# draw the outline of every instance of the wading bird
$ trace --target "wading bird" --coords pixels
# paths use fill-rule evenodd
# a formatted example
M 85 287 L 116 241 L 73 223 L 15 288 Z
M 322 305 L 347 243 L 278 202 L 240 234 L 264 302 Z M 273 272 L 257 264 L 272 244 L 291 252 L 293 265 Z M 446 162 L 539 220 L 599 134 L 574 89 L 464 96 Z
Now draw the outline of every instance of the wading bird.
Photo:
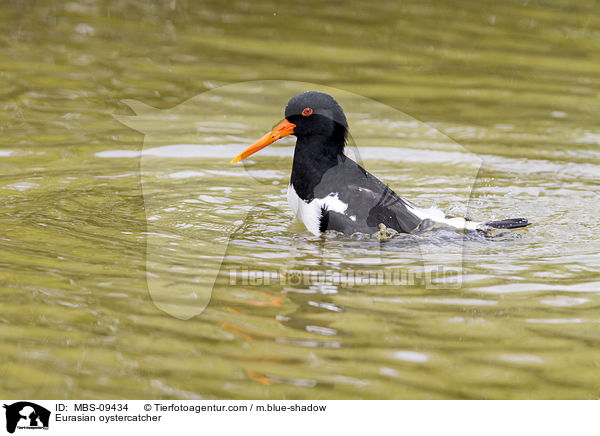
M 349 235 L 357 232 L 371 234 L 380 230 L 380 224 L 401 233 L 409 233 L 418 229 L 425 222 L 447 226 L 461 230 L 511 229 L 528 226 L 529 222 L 524 218 L 516 218 L 487 222 L 474 222 L 458 217 L 449 217 L 434 209 L 421 209 L 399 195 L 343 153 L 349 129 L 343 109 L 330 95 L 319 92 L 309 91 L 294 96 L 285 107 L 285 119 L 268 133 L 247 148 L 230 162 L 234 163 L 244 159 L 281 138 L 290 135 L 297 137 L 287 198 L 291 209 L 311 233 L 317 235 L 328 230 L 334 230 Z

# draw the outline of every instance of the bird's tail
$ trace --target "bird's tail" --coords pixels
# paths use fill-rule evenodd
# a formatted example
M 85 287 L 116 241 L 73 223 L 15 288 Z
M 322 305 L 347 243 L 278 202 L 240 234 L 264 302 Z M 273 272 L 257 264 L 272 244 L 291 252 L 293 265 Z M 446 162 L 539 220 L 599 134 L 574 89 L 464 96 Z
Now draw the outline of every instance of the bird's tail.
M 501 229 L 511 229 L 525 227 L 531 223 L 525 218 L 512 218 L 510 219 L 506 219 L 494 221 L 486 222 L 485 225 L 492 228 Z

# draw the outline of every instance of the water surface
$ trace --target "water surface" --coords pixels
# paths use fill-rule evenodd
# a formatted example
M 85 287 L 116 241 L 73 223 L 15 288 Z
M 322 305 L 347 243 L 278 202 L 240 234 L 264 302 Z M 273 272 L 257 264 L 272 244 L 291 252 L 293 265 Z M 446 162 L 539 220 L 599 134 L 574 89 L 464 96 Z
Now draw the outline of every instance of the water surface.
M 597 398 L 600 393 L 600 257 L 599 252 L 600 110 L 600 15 L 597 1 L 413 3 L 364 4 L 304 2 L 286 7 L 270 2 L 109 2 L 31 3 L 14 1 L 0 5 L 0 130 L 0 287 L 0 393 L 8 398 Z M 468 212 L 475 220 L 525 215 L 535 224 L 511 237 L 463 241 L 417 238 L 388 241 L 316 238 L 291 220 L 285 200 L 293 141 L 256 155 L 243 170 L 227 163 L 236 153 L 280 120 L 282 108 L 260 103 L 269 87 L 259 89 L 252 111 L 231 110 L 238 119 L 230 126 L 217 126 L 198 116 L 193 130 L 178 129 L 177 118 L 165 136 L 152 141 L 115 120 L 112 115 L 132 116 L 131 99 L 166 111 L 221 85 L 267 79 L 309 82 L 359 94 L 408 114 L 422 128 L 448 138 L 448 142 L 412 137 L 410 125 L 394 127 L 407 132 L 393 155 L 386 153 L 381 121 L 371 113 L 354 112 L 351 130 L 365 167 L 418 205 L 438 207 L 450 213 Z M 462 286 L 452 289 L 435 289 L 418 280 L 407 285 L 298 283 L 291 276 L 283 283 L 231 283 L 229 271 L 263 270 L 276 273 L 410 270 L 422 268 L 425 254 L 434 259 L 463 258 Z M 163 279 L 174 285 L 198 281 L 198 268 L 218 263 L 222 273 L 205 312 L 184 322 L 156 308 L 147 287 L 148 260 Z M 201 147 L 208 136 L 219 149 L 211 156 L 160 147 L 190 144 Z M 482 162 L 472 189 L 465 194 L 466 175 L 474 168 L 465 163 L 473 156 Z M 215 255 L 206 234 L 228 241 L 225 261 Z M 175 251 L 152 252 L 147 243 L 158 237 Z

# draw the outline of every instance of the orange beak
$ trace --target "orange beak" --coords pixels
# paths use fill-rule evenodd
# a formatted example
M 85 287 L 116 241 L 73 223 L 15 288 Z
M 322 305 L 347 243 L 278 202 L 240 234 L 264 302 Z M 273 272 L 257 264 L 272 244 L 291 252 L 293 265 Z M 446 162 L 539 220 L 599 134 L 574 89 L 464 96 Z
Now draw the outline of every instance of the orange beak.
M 235 163 L 244 159 L 283 137 L 287 136 L 294 133 L 295 124 L 290 123 L 286 118 L 282 122 L 272 129 L 272 131 L 266 134 L 243 151 L 230 162 Z

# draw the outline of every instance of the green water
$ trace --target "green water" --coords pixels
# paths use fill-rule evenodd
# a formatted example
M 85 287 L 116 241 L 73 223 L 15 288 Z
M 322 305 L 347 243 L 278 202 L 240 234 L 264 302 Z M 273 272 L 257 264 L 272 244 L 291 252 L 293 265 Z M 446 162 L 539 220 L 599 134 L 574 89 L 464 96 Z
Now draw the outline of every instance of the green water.
M 0 396 L 7 398 L 535 398 L 597 398 L 600 394 L 600 212 L 598 188 L 600 180 L 600 4 L 596 1 L 328 3 L 305 1 L 286 6 L 278 2 L 191 2 L 169 1 L 3 2 L 0 7 Z M 451 213 L 467 212 L 474 220 L 526 216 L 534 223 L 530 228 L 493 240 L 431 237 L 387 241 L 316 238 L 291 220 L 285 200 L 293 141 L 250 158 L 245 166 L 231 166 L 228 160 L 282 119 L 282 106 L 300 81 L 328 87 L 341 101 L 352 93 L 370 98 L 371 104 L 346 103 L 352 137 L 366 168 L 420 206 L 436 206 Z M 414 284 L 232 283 L 229 271 L 316 272 L 414 270 L 424 266 L 424 255 L 441 262 L 462 260 L 462 286 L 437 290 L 417 280 Z M 156 307 L 152 285 L 161 299 L 206 282 L 205 270 L 220 270 L 209 304 L 201 314 L 183 321 L 186 299 L 175 301 L 166 312 Z M 145 110 L 137 101 L 162 110 L 150 117 L 151 136 L 124 126 Z M 172 149 L 175 144 L 222 146 L 208 157 L 199 148 Z M 201 95 L 218 95 L 223 88 L 225 99 L 203 103 Z M 227 94 L 225 86 L 242 82 L 244 92 Z

